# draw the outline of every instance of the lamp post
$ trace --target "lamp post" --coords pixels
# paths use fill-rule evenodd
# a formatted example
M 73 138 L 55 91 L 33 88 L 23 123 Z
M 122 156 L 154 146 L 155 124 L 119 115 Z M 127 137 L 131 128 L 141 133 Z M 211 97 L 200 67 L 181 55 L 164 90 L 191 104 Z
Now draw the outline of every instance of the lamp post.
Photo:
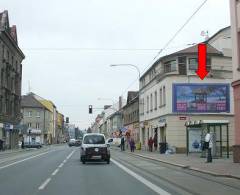
M 138 66 L 131 64 L 111 64 L 110 67 L 124 66 L 128 66 L 133 67 L 138 71 L 138 78 L 140 81 L 140 74 L 141 76 L 140 69 L 139 70 Z

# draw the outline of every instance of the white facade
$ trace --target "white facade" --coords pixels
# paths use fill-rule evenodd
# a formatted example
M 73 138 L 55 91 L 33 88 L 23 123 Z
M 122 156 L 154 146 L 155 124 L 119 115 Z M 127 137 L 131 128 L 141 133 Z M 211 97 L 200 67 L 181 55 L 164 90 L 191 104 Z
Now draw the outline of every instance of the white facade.
M 212 44 L 221 52 L 209 55 L 211 65 L 211 69 L 207 77 L 203 81 L 196 75 L 195 70 L 190 70 L 190 60 L 197 57 L 197 53 L 178 53 L 164 57 L 156 63 L 141 77 L 140 84 L 139 103 L 140 125 L 140 140 L 147 148 L 147 140 L 151 137 L 153 138 L 155 133 L 157 132 L 158 142 L 167 142 L 170 146 L 174 146 L 179 149 L 180 153 L 184 151 L 186 147 L 186 131 L 185 122 L 188 120 L 202 120 L 206 119 L 219 120 L 227 119 L 231 122 L 229 126 L 230 132 L 230 146 L 233 142 L 233 116 L 234 112 L 233 95 L 233 91 L 231 87 L 232 77 L 231 44 L 231 39 L 230 28 L 225 28 L 210 39 L 208 44 Z M 230 91 L 230 112 L 212 113 L 176 113 L 173 109 L 173 84 L 180 84 L 228 84 Z M 179 57 L 184 57 L 186 57 L 186 74 L 180 74 L 180 64 Z M 164 73 L 166 62 L 173 63 L 168 66 L 172 68 L 171 72 Z

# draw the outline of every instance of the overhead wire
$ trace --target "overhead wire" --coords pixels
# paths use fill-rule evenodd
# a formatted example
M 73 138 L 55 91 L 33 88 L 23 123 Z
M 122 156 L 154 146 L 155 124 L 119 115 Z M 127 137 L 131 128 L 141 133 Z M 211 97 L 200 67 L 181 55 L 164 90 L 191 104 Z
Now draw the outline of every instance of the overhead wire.
M 165 50 L 167 49 L 167 48 L 170 44 L 184 28 L 192 19 L 198 12 L 206 3 L 209 0 L 204 0 L 191 15 L 181 26 L 174 34 L 164 46 L 163 48 L 159 50 L 159 51 L 156 55 L 147 66 L 143 69 L 142 73 L 146 71 L 149 68 L 155 63 L 155 59 Z M 128 89 L 134 84 L 135 84 L 136 81 L 138 81 L 138 79 L 136 79 L 123 91 L 122 96 L 123 96 Z

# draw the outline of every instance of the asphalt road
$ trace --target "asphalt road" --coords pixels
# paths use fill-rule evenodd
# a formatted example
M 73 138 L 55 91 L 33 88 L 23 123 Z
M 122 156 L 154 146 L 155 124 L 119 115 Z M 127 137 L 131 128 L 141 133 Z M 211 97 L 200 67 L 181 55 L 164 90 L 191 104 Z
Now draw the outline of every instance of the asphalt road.
M 79 148 L 75 147 L 59 146 L 53 146 L 41 149 L 22 152 L 15 154 L 9 154 L 5 156 L 0 154 L 0 194 L 7 195 L 74 195 L 112 195 L 133 194 L 131 195 L 174 194 L 240 194 L 240 180 L 225 178 L 218 178 L 182 169 L 172 166 L 134 156 L 114 149 L 110 152 L 112 156 L 110 166 L 103 162 L 93 162 L 83 165 L 79 160 Z

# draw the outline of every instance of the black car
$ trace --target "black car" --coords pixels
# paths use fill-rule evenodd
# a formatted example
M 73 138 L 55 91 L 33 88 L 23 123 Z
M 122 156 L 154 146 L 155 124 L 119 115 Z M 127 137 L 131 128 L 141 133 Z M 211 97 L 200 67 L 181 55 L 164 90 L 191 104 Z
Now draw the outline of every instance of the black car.
M 106 144 L 105 137 L 103 134 L 95 133 L 89 133 L 84 135 L 80 151 L 80 159 L 84 165 L 86 161 L 91 161 L 95 160 L 106 161 L 108 165 L 110 162 L 110 150 L 108 144 Z

